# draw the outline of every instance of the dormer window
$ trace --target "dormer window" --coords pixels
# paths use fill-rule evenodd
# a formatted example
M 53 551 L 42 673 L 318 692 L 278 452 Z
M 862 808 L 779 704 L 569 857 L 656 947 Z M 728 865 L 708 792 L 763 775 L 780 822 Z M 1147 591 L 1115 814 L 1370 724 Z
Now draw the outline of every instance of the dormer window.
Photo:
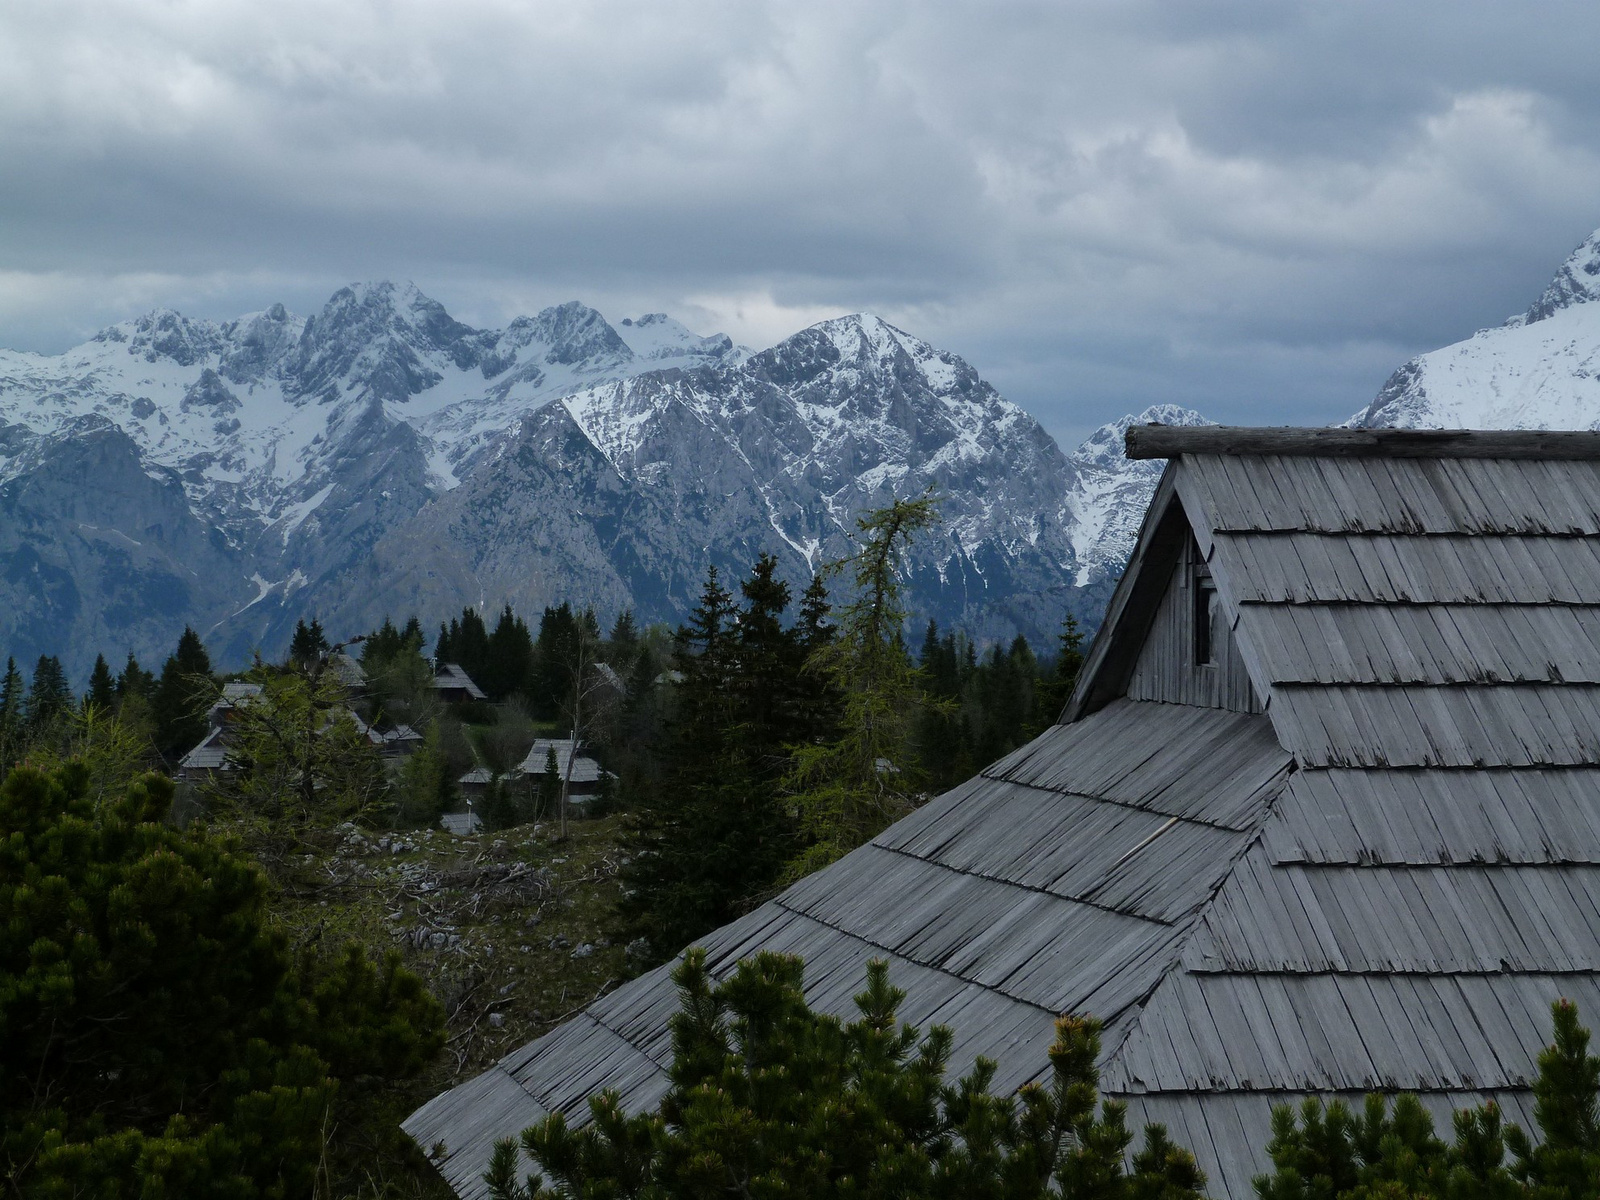
M 1216 601 L 1216 590 L 1208 568 L 1203 564 L 1197 563 L 1192 568 L 1193 572 L 1191 593 L 1193 602 L 1192 636 L 1193 658 L 1195 665 L 1209 665 L 1215 663 L 1215 651 L 1213 635 Z

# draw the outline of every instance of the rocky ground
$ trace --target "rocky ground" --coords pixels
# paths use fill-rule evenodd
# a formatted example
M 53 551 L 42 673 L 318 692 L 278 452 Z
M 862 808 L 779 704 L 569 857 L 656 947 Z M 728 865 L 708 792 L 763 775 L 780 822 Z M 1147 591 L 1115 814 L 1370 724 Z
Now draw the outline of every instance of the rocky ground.
M 446 1049 L 430 1070 L 382 1098 L 372 1112 L 374 1176 L 370 1194 L 450 1195 L 419 1157 L 386 1151 L 394 1124 L 428 1098 L 475 1075 L 509 1052 L 574 1015 L 629 976 L 624 949 L 608 942 L 605 931 L 618 890 L 620 817 L 571 822 L 569 837 L 561 841 L 552 825 L 538 824 L 460 838 L 440 830 L 384 834 L 342 826 L 328 850 L 303 856 L 293 885 L 282 888 L 281 913 L 297 944 L 310 951 L 334 950 L 354 938 L 376 955 L 395 948 L 445 1005 L 448 1020 Z

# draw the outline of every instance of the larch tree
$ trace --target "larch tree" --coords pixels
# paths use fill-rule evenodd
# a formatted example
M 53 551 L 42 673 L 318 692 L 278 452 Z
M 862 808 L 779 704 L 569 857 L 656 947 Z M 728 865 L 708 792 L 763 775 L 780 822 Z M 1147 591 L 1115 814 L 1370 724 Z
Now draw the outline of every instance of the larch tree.
M 940 519 L 932 492 L 913 499 L 899 499 L 858 519 L 855 553 L 824 568 L 826 576 L 846 577 L 854 594 L 839 610 L 834 635 L 812 652 L 806 666 L 833 687 L 840 698 L 838 733 L 830 742 L 796 747 L 786 783 L 808 845 L 790 864 L 789 876 L 796 879 L 842 856 L 912 809 L 921 792 L 922 776 L 914 751 L 915 722 L 925 699 L 918 672 L 906 653 L 902 634 L 907 615 L 902 596 L 903 556 L 917 534 L 934 526 Z

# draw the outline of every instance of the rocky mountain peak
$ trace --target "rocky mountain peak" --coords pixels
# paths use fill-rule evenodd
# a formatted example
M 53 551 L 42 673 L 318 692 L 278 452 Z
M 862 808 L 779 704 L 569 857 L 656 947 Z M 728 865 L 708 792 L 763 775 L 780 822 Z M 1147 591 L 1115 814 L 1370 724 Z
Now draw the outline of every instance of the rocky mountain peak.
M 1157 404 L 1104 425 L 1081 444 L 1070 458 L 1081 467 L 1118 471 L 1131 470 L 1144 474 L 1160 475 L 1164 460 L 1140 460 L 1132 463 L 1125 456 L 1125 434 L 1130 427 L 1152 423 L 1177 426 L 1202 426 L 1216 423 L 1194 411 L 1175 404 Z
M 1520 318 L 1513 318 L 1508 324 L 1517 325 L 1537 322 L 1573 305 L 1600 299 L 1600 230 L 1596 230 L 1569 256 L 1540 297 Z
M 542 309 L 534 318 L 518 318 L 500 339 L 501 346 L 523 347 L 537 344 L 543 348 L 541 359 L 547 365 L 571 365 L 603 358 L 627 358 L 633 355 L 624 340 L 599 312 L 577 300 Z
M 134 320 L 119 323 L 100 331 L 92 340 L 103 343 L 125 343 L 129 354 L 138 356 L 152 363 L 164 358 L 186 368 L 222 350 L 225 341 L 222 330 L 211 321 L 189 318 L 169 308 L 158 308 Z
M 751 358 L 745 366 L 751 374 L 780 386 L 801 388 L 810 403 L 831 406 L 838 403 L 844 393 L 861 389 L 910 388 L 942 395 L 969 390 L 978 380 L 975 372 L 960 357 L 937 349 L 873 315 L 862 313 L 829 319 L 809 327 Z

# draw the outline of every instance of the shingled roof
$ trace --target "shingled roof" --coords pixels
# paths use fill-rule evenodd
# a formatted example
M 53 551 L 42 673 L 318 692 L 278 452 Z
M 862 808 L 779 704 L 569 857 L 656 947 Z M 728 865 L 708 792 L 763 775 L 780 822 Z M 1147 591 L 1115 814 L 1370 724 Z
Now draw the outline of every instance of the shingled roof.
M 1130 454 L 1172 456 L 1063 723 L 706 941 L 715 970 L 763 948 L 803 954 L 813 1004 L 846 1013 L 871 957 L 888 957 L 909 1021 L 953 1027 L 955 1072 L 981 1054 L 998 1061 L 997 1088 L 1042 1075 L 1055 1014 L 1092 1011 L 1105 1021 L 1102 1087 L 1129 1102 L 1131 1121 L 1160 1120 L 1201 1159 L 1215 1196 L 1248 1197 L 1268 1139 L 1270 1106 L 1304 1095 L 1414 1089 L 1438 1115 L 1491 1096 L 1527 1124 L 1529 1083 L 1557 996 L 1600 1015 L 1600 435 L 1130 430 Z M 462 1196 L 477 1196 L 492 1143 L 553 1110 L 582 1121 L 589 1092 L 612 1086 L 636 1109 L 663 1095 L 675 996 L 665 967 L 623 986 L 580 1016 L 416 1112 L 405 1124 L 423 1146 L 446 1145 L 439 1167 Z M 1214 604 L 1212 662 L 1194 666 L 1181 643 L 1200 620 L 1189 588 L 1203 586 Z

